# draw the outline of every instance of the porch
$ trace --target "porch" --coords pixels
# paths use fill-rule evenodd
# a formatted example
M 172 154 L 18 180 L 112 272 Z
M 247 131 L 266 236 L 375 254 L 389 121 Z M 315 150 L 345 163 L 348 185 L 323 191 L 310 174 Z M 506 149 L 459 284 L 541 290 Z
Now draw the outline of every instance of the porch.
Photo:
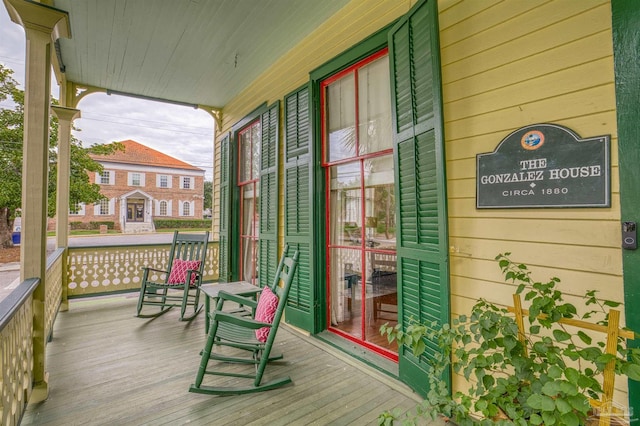
M 189 393 L 188 388 L 194 379 L 204 338 L 204 314 L 189 323 L 177 321 L 177 311 L 149 320 L 134 317 L 136 293 L 70 300 L 68 312 L 60 312 L 53 327 L 52 339 L 47 345 L 46 363 L 49 374 L 50 391 L 47 401 L 27 406 L 21 425 L 112 424 L 129 425 L 150 424 L 329 424 L 376 424 L 377 416 L 386 409 L 411 410 L 420 399 L 406 386 L 384 374 L 350 357 L 316 338 L 306 336 L 286 326 L 281 326 L 276 342 L 277 349 L 285 354 L 284 362 L 275 363 L 267 369 L 267 376 L 290 375 L 294 383 L 281 388 L 256 394 L 220 397 Z

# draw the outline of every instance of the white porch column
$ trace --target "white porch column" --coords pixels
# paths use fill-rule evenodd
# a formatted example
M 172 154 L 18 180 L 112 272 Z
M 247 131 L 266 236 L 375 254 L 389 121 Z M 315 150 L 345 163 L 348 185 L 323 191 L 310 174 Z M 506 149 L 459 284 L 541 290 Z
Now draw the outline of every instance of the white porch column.
M 70 186 L 70 160 L 71 150 L 70 145 L 71 135 L 71 131 L 73 120 L 80 117 L 80 110 L 74 108 L 70 108 L 59 106 L 51 106 L 52 112 L 57 116 L 59 124 L 58 129 L 58 157 L 56 203 L 56 248 L 68 247 L 69 225 L 68 226 L 69 208 Z M 68 279 L 67 274 L 63 274 L 62 281 L 62 301 L 60 307 L 60 311 L 68 311 L 68 302 L 67 291 Z
M 80 117 L 80 110 L 74 108 L 70 108 L 59 106 L 52 106 L 51 110 L 57 117 L 59 122 L 58 135 L 58 162 L 57 185 L 56 216 L 57 216 L 56 227 L 56 248 L 68 247 L 68 230 L 70 178 L 70 159 L 71 151 L 70 146 L 72 121 Z
M 56 38 L 69 36 L 70 32 L 67 12 L 36 3 L 19 0 L 4 0 L 6 7 L 13 22 L 24 26 L 26 38 L 26 58 L 24 116 L 22 199 L 21 271 L 20 279 L 39 277 L 41 281 L 33 296 L 34 321 L 33 327 L 34 387 L 29 402 L 43 401 L 48 395 L 48 375 L 45 369 L 45 349 L 46 345 L 45 324 L 45 290 L 46 250 L 47 200 L 48 154 L 51 65 L 52 43 Z
M 217 132 L 221 129 L 222 123 L 222 109 L 203 105 L 198 105 L 198 108 L 210 114 L 214 120 L 213 133 L 213 141 L 212 176 L 212 199 L 211 214 L 212 222 L 210 231 L 214 239 L 219 239 L 219 234 L 215 232 L 215 227 L 213 219 L 214 206 L 215 202 L 215 190 L 216 186 L 215 183 L 216 179 L 215 174 L 216 148 Z M 204 198 L 203 200 L 203 211 L 204 209 Z

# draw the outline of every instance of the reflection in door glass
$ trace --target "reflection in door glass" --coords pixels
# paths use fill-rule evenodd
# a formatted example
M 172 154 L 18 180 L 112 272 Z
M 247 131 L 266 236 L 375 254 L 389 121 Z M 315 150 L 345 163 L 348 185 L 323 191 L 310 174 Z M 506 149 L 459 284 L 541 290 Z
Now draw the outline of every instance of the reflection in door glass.
M 330 247 L 329 254 L 330 276 L 328 280 L 330 297 L 329 308 L 330 326 L 355 339 L 375 345 L 389 351 L 397 352 L 397 346 L 388 343 L 378 330 L 383 323 L 395 325 L 398 320 L 396 248 L 396 226 L 394 182 L 391 153 L 326 168 L 330 177 L 329 210 L 328 221 Z

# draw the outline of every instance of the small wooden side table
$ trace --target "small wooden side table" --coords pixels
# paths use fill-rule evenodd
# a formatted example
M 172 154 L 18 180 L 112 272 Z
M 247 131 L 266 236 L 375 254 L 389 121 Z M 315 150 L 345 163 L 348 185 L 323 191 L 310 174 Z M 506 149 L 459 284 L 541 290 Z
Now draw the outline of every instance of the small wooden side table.
M 210 316 L 210 304 L 212 299 L 216 303 L 220 291 L 242 296 L 251 296 L 255 298 L 258 293 L 262 291 L 262 288 L 245 281 L 239 281 L 237 282 L 219 283 L 202 285 L 200 288 L 205 295 L 205 313 L 206 317 L 205 328 L 205 333 L 208 333 L 211 319 Z

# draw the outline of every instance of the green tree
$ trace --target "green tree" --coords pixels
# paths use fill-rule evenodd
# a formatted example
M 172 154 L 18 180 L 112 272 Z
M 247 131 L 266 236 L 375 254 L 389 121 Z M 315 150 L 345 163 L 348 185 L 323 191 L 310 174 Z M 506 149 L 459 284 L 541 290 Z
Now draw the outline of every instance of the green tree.
M 9 101 L 14 105 L 13 109 L 3 107 L 0 111 L 0 183 L 0 247 L 12 247 L 11 228 L 16 211 L 21 206 L 22 188 L 23 140 L 24 108 L 24 93 L 13 78 L 13 70 L 0 65 L 0 102 Z M 71 138 L 70 202 L 70 209 L 80 203 L 92 204 L 104 198 L 100 193 L 100 186 L 89 182 L 88 172 L 102 172 L 102 166 L 90 158 L 90 154 L 107 155 L 124 148 L 118 143 L 102 145 L 93 145 L 84 149 L 81 141 Z M 57 162 L 58 123 L 56 116 L 50 115 L 49 158 L 50 166 L 48 184 L 48 216 L 52 217 L 55 213 Z M 55 98 L 51 103 L 56 104 Z
M 211 181 L 205 181 L 204 184 L 204 202 L 203 209 L 212 209 L 212 202 L 213 182 Z
M 22 159 L 22 122 L 24 94 L 17 87 L 17 83 L 12 77 L 12 70 L 7 69 L 0 65 L 0 101 L 12 100 L 16 105 L 16 110 L 0 109 L 0 180 L 2 184 L 0 188 L 0 245 L 4 247 L 11 246 L 11 235 L 12 215 L 20 205 L 21 195 L 21 178 L 15 179 L 21 177 Z

